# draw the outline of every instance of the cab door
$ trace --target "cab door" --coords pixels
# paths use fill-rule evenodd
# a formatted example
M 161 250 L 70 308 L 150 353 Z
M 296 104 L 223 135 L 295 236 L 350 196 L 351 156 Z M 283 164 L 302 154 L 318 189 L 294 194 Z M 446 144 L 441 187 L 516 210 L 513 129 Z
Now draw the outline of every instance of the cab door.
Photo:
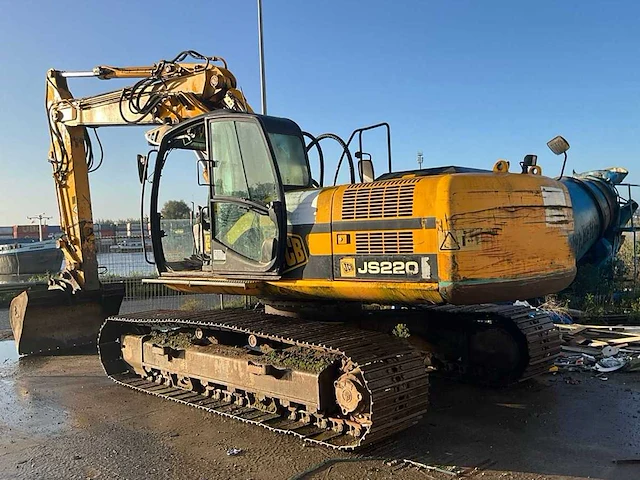
M 210 217 L 211 239 L 211 266 L 214 273 L 232 276 L 256 278 L 278 276 L 281 270 L 286 239 L 286 214 L 282 184 L 274 156 L 267 140 L 262 124 L 256 116 L 242 115 L 210 119 L 207 124 L 210 180 L 211 184 Z

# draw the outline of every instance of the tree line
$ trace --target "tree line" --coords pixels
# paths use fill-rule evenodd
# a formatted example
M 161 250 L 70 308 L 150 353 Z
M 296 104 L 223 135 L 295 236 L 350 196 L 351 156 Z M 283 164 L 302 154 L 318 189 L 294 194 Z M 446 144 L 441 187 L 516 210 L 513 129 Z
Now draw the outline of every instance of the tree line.
M 161 213 L 162 217 L 168 219 L 187 219 L 191 218 L 191 209 L 185 201 L 181 200 L 168 200 L 163 206 Z M 95 219 L 94 223 L 104 225 L 114 225 L 130 223 L 138 223 L 141 219 L 138 217 L 131 217 L 127 218 L 119 219 L 116 220 L 108 218 Z M 148 222 L 148 217 L 145 216 L 143 221 Z

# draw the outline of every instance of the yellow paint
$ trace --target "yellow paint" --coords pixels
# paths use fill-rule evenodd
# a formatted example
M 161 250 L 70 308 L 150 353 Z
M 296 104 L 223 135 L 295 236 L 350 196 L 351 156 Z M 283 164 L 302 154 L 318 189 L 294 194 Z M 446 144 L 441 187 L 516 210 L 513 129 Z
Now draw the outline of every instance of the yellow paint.
M 307 236 L 307 243 L 309 250 L 310 255 L 324 256 L 332 254 L 332 250 L 331 233 L 312 233 Z
M 380 303 L 431 304 L 442 303 L 444 299 L 439 295 L 437 283 L 421 283 L 397 282 L 399 283 L 354 280 L 337 282 L 329 280 L 288 280 L 253 282 L 245 287 L 237 284 L 221 285 L 190 285 L 171 284 L 172 278 L 166 278 L 167 286 L 179 291 L 203 293 L 220 293 L 236 295 L 248 295 L 269 298 L 285 298 L 301 300 L 309 300 L 320 299 L 325 300 L 359 301 Z M 174 277 L 173 281 L 180 281 L 185 279 Z
M 441 280 L 454 282 L 465 280 L 506 279 L 572 271 L 575 267 L 575 260 L 568 241 L 568 236 L 572 228 L 572 212 L 569 201 L 564 209 L 567 219 L 567 224 L 553 225 L 546 222 L 546 209 L 543 203 L 541 187 L 545 185 L 563 188 L 568 201 L 568 194 L 559 182 L 539 176 L 515 174 L 463 174 L 444 177 L 438 191 L 439 203 L 443 209 L 438 227 L 438 240 L 441 246 L 448 236 L 450 249 L 443 248 L 439 250 Z
M 99 288 L 95 239 L 93 228 L 92 208 L 87 165 L 85 158 L 84 136 L 87 130 L 83 127 L 76 127 L 59 128 L 59 137 L 54 137 L 49 151 L 49 158 L 58 161 L 53 164 L 61 228 L 67 238 L 60 243 L 66 262 L 66 268 L 80 286 L 90 290 Z M 47 74 L 46 101 L 48 112 L 53 116 L 52 110 L 55 103 L 65 101 L 72 98 L 65 78 L 57 76 L 55 72 L 50 70 Z
M 315 219 L 308 219 L 316 224 L 330 225 L 332 213 L 331 208 L 333 196 L 337 189 L 336 187 L 329 187 L 322 190 L 317 197 L 316 212 Z M 324 256 L 332 254 L 332 241 L 330 232 L 312 232 L 307 236 L 306 240 L 310 256 Z
M 332 219 L 332 202 L 335 194 L 341 187 L 327 187 L 321 191 L 317 198 L 317 206 L 315 222 L 319 224 L 324 223 L 330 223 Z

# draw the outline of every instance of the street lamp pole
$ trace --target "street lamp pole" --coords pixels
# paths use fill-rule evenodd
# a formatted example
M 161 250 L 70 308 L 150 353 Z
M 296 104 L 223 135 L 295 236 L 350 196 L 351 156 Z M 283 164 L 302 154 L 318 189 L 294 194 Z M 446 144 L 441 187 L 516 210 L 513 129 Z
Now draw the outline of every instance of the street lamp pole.
M 42 231 L 43 223 L 43 219 L 47 220 L 52 218 L 53 217 L 48 217 L 43 214 L 45 213 L 43 213 L 36 216 L 28 217 L 26 218 L 32 221 L 32 222 L 37 219 L 38 220 L 39 228 L 39 241 L 43 241 L 43 229 Z
M 266 116 L 267 113 L 266 90 L 265 70 L 264 59 L 263 34 L 262 5 L 262 0 L 257 0 L 258 12 L 258 30 L 260 66 L 260 77 L 261 99 L 261 113 Z

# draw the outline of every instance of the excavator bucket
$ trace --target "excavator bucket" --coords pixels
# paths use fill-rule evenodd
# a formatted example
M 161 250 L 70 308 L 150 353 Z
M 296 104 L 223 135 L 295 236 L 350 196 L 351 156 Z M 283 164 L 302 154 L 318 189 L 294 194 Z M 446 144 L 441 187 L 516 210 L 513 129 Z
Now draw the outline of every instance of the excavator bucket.
M 96 344 L 99 330 L 105 319 L 109 316 L 118 314 L 124 295 L 124 284 L 105 284 L 100 290 L 90 291 L 79 291 L 74 294 L 58 290 L 38 291 L 25 291 L 13 299 L 10 306 L 10 322 L 19 355 L 43 355 L 60 350 L 67 350 L 78 346 Z

